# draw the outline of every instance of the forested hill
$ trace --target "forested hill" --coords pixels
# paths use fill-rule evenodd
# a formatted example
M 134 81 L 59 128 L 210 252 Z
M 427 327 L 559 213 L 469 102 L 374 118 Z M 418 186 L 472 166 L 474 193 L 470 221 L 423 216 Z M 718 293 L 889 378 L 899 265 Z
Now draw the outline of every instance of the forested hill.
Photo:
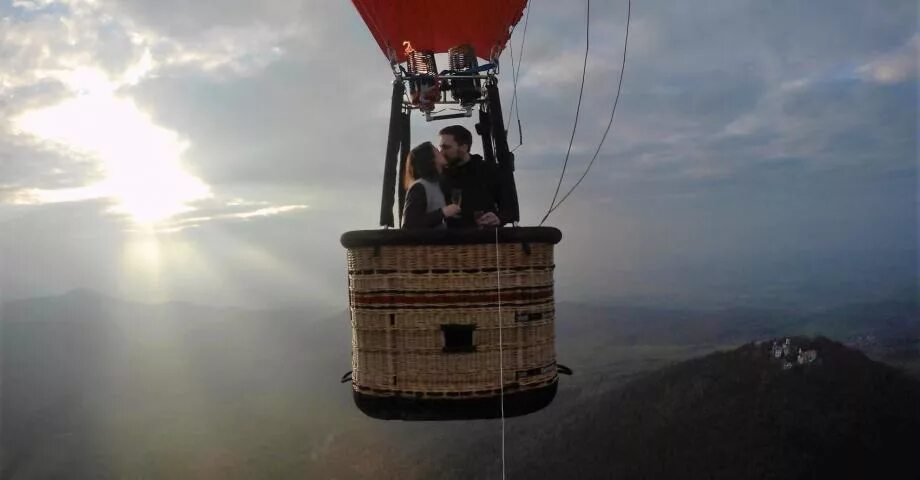
M 920 383 L 891 367 L 872 361 L 861 353 L 826 338 L 792 338 L 793 350 L 815 350 L 816 360 L 800 365 L 794 352 L 789 365 L 773 356 L 772 342 L 751 343 L 730 351 L 718 352 L 661 369 L 570 410 L 565 419 L 541 429 L 527 451 L 515 450 L 509 462 L 518 478 L 916 478 L 916 456 L 920 426 Z M 550 457 L 555 461 L 533 461 Z

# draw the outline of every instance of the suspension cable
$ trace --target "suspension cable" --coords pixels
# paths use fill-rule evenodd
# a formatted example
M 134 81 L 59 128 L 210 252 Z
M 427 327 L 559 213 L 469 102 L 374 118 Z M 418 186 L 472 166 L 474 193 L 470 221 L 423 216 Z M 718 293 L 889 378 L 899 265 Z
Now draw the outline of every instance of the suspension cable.
M 502 479 L 505 479 L 505 462 L 506 458 L 505 439 L 505 419 L 504 394 L 503 346 L 502 327 L 503 321 L 502 314 L 501 291 L 501 271 L 500 252 L 498 232 L 499 228 L 495 228 L 496 278 L 497 292 L 498 314 L 499 352 L 500 380 L 499 378 L 500 390 L 501 431 L 501 453 Z
M 519 107 L 517 101 L 517 83 L 522 63 L 528 23 L 530 11 L 531 11 L 533 0 L 527 1 L 527 9 L 524 20 L 524 24 L 521 41 L 521 45 L 518 57 L 517 66 L 515 66 L 513 47 L 513 43 L 509 41 L 509 46 L 512 63 L 512 70 L 513 92 L 511 104 L 509 111 L 508 121 L 504 124 L 509 126 L 513 112 L 516 116 L 519 134 L 519 144 L 512 149 L 512 152 L 523 144 L 523 138 Z
M 622 62 L 615 99 L 607 126 L 600 142 L 597 147 L 591 160 L 583 173 L 577 181 L 555 205 L 551 206 L 539 224 L 542 225 L 550 214 L 558 208 L 571 195 L 584 179 L 595 162 L 612 126 L 621 91 L 623 77 L 625 69 L 628 47 L 629 30 L 631 17 L 631 0 L 628 0 L 628 6 Z
M 582 76 L 574 123 L 563 166 L 552 200 L 546 214 L 541 221 L 540 226 L 543 223 L 555 204 L 565 173 L 567 165 L 569 159 L 577 128 L 584 88 L 586 73 L 588 56 L 590 44 L 590 0 L 587 0 L 586 17 L 586 42 Z

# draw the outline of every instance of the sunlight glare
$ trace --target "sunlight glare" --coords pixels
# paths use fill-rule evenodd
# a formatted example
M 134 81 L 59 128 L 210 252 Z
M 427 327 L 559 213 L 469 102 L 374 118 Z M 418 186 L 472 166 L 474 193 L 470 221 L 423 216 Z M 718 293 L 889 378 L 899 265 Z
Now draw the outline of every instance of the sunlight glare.
M 73 72 L 70 83 L 81 91 L 81 95 L 53 106 L 28 111 L 12 121 L 17 130 L 63 147 L 69 153 L 88 156 L 100 160 L 104 179 L 97 183 L 73 189 L 48 190 L 34 189 L 28 193 L 42 202 L 49 202 L 108 197 L 117 201 L 114 211 L 130 215 L 136 223 L 151 224 L 193 209 L 188 203 L 211 197 L 210 188 L 198 178 L 184 171 L 180 163 L 181 154 L 189 147 L 175 132 L 156 125 L 131 100 L 117 97 L 107 79 L 91 71 L 82 70 Z

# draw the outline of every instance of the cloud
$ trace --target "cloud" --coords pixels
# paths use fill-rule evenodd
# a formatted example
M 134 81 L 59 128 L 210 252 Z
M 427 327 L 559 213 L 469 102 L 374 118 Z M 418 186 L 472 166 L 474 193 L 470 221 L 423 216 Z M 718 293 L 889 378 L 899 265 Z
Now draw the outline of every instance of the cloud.
M 153 230 L 160 233 L 176 233 L 189 228 L 197 228 L 206 223 L 218 220 L 243 221 L 259 218 L 266 218 L 309 208 L 307 205 L 273 205 L 269 202 L 262 201 L 258 202 L 233 200 L 225 203 L 221 206 L 201 206 L 201 209 L 209 213 L 205 216 L 195 215 L 197 212 L 181 215 L 175 215 L 169 220 L 156 225 Z M 262 206 L 253 210 L 253 205 Z
M 920 57 L 920 34 L 915 34 L 906 44 L 892 52 L 883 55 L 859 67 L 857 71 L 864 79 L 882 84 L 894 84 L 917 78 L 918 74 L 918 57 Z
M 25 18 L 13 15 L 3 17 L 2 41 L 0 54 L 0 87 L 7 89 L 48 79 L 59 80 L 79 91 L 79 79 L 73 76 L 83 70 L 97 68 L 118 86 L 130 85 L 145 77 L 164 74 L 173 69 L 185 68 L 222 76 L 248 75 L 259 71 L 284 54 L 278 45 L 287 39 L 306 35 L 298 22 L 290 17 L 280 24 L 253 20 L 240 24 L 224 24 L 212 19 L 176 33 L 146 18 L 131 15 L 131 4 L 75 0 L 70 2 L 47 3 L 33 9 L 35 13 Z M 170 18 L 186 22 L 190 21 L 181 11 L 173 10 L 169 12 Z M 41 9 L 53 4 L 64 11 Z M 166 12 L 159 4 L 155 11 Z
M 13 0 L 11 4 L 12 7 L 22 9 L 26 11 L 36 11 L 45 8 L 54 2 L 54 0 Z
M 190 143 L 177 132 L 156 124 L 124 93 L 135 84 L 163 75 L 204 74 L 214 82 L 255 74 L 284 54 L 278 43 L 299 34 L 299 25 L 290 19 L 273 25 L 257 22 L 230 25 L 212 23 L 174 35 L 149 27 L 149 22 L 127 15 L 112 4 L 77 0 L 69 2 L 18 2 L 12 5 L 13 15 L 3 16 L 0 45 L 0 107 L 7 122 L 0 125 L 0 137 L 9 140 L 0 147 L 0 170 L 15 181 L 0 186 L 0 200 L 20 205 L 80 201 L 109 197 L 118 200 L 112 211 L 126 213 L 137 219 L 157 220 L 193 209 L 188 204 L 213 195 L 209 186 L 201 179 L 185 171 L 180 161 Z M 25 162 L 26 155 L 45 158 L 50 163 L 36 169 L 37 161 Z

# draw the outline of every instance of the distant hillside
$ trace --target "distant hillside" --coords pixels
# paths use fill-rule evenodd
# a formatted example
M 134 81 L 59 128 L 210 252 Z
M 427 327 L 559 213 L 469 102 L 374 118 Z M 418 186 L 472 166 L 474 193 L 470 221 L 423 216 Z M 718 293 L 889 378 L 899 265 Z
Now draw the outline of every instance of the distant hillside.
M 591 306 L 562 302 L 557 307 L 557 340 L 560 346 L 560 361 L 591 366 L 593 357 L 616 356 L 616 351 L 629 347 L 643 346 L 694 347 L 698 353 L 708 346 L 712 349 L 739 345 L 752 340 L 787 335 L 825 336 L 865 352 L 875 359 L 894 364 L 920 376 L 920 307 L 916 298 L 909 295 L 901 295 L 885 301 L 862 303 L 804 312 L 787 311 L 778 309 L 728 308 L 713 310 L 689 310 L 624 306 Z M 568 339 L 574 339 L 574 343 L 567 344 Z
M 593 306 L 564 302 L 557 304 L 557 333 L 558 337 L 602 334 L 607 342 L 622 345 L 677 345 L 742 343 L 753 338 L 772 335 L 800 318 L 782 310 L 743 308 L 728 308 L 716 310 L 698 310 L 640 307 L 624 305 L 602 306 Z
M 321 446 L 329 432 L 349 423 L 341 418 L 352 411 L 349 394 L 336 380 L 349 367 L 349 327 L 346 313 L 332 318 L 319 318 L 308 311 L 251 311 L 176 303 L 150 305 L 121 301 L 84 290 L 61 296 L 4 303 L 0 312 L 0 341 L 2 390 L 0 396 L 0 478 L 224 478 L 230 472 L 242 477 L 287 475 L 290 462 L 304 462 L 294 471 L 320 473 L 309 468 L 309 453 Z M 267 454 L 289 458 L 284 463 L 272 463 Z
M 557 304 L 557 335 L 604 332 L 607 340 L 623 345 L 638 344 L 661 344 L 742 343 L 753 339 L 784 335 L 819 335 L 842 341 L 860 335 L 872 334 L 880 338 L 903 337 L 920 338 L 920 306 L 917 299 L 910 296 L 898 296 L 885 301 L 862 303 L 810 311 L 791 311 L 782 309 L 748 308 L 741 307 L 703 310 L 656 308 L 623 305 L 593 306 L 564 302 Z
M 492 421 L 431 423 L 384 422 L 366 418 L 353 406 L 349 387 L 337 381 L 349 367 L 350 335 L 347 311 L 331 316 L 309 311 L 253 311 L 178 303 L 150 305 L 121 301 L 84 290 L 69 295 L 3 303 L 0 309 L 0 402 L 0 477 L 16 479 L 45 478 L 494 478 L 499 471 L 500 422 Z M 798 388 L 792 378 L 818 376 L 816 391 L 804 390 L 815 401 L 800 408 L 835 412 L 845 420 L 849 411 L 823 405 L 841 386 L 821 380 L 820 370 L 782 371 L 737 347 L 749 340 L 781 334 L 801 326 L 835 329 L 839 318 L 848 318 L 846 331 L 878 338 L 910 338 L 917 318 L 909 305 L 859 307 L 819 317 L 770 310 L 728 309 L 712 312 L 626 307 L 594 307 L 563 303 L 558 306 L 557 350 L 560 361 L 574 368 L 575 376 L 562 378 L 556 400 L 546 410 L 507 421 L 508 467 L 512 478 L 573 478 L 566 471 L 601 476 L 610 469 L 628 478 L 627 464 L 647 468 L 646 452 L 707 445 L 717 433 L 741 444 L 746 440 L 731 435 L 737 416 L 705 423 L 719 413 L 751 408 L 751 392 Z M 829 363 L 860 380 L 837 402 L 874 412 L 873 395 L 901 382 L 899 375 L 845 348 L 835 358 L 852 358 L 852 363 Z M 772 405 L 786 398 L 766 395 L 760 420 L 759 452 L 786 452 L 778 445 L 789 440 L 787 415 L 776 418 Z M 873 415 L 851 427 L 832 426 L 848 438 L 890 438 Z M 674 454 L 660 465 L 695 465 L 712 456 L 694 460 Z M 802 426 L 806 440 L 828 424 Z M 770 389 L 752 381 L 747 371 L 759 372 Z M 704 356 L 720 348 L 729 352 Z M 902 398 L 915 399 L 913 389 Z

